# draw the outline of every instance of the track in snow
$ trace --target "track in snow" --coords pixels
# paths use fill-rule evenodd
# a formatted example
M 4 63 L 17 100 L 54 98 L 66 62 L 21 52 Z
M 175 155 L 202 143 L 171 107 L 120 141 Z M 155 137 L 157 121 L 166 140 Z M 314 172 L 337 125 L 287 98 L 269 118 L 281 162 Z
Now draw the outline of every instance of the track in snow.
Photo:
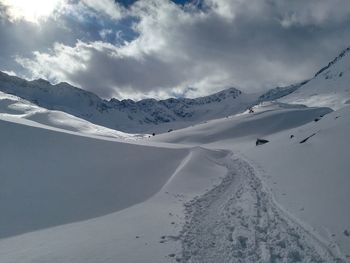
M 239 159 L 232 159 L 230 155 L 223 163 L 228 169 L 228 174 L 222 183 L 201 197 L 186 204 L 187 221 L 181 234 L 181 238 L 183 251 L 181 256 L 175 258 L 177 262 L 199 263 L 214 262 L 239 262 L 246 263 L 267 262 L 271 263 L 278 262 L 344 262 L 340 259 L 335 257 L 332 252 L 313 236 L 292 220 L 276 206 L 268 193 L 264 190 L 260 181 L 256 176 L 252 167 L 247 163 Z

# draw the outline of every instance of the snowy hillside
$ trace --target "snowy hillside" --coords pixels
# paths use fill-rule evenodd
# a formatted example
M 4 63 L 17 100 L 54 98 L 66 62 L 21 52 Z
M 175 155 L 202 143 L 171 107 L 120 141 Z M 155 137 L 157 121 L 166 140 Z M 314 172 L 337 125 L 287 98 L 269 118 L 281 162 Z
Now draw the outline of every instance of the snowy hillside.
M 350 130 L 350 107 L 346 107 L 340 110 L 333 112 L 319 119 L 299 128 L 286 131 L 273 137 L 268 137 L 272 142 L 264 147 L 248 150 L 245 154 L 258 168 L 266 183 L 271 189 L 277 202 L 293 216 L 305 224 L 304 227 L 322 240 L 344 260 L 350 262 L 350 239 L 348 234 L 350 229 L 349 191 L 350 187 L 349 158 L 350 141 L 348 137 Z
M 310 108 L 302 106 L 290 106 L 282 104 L 267 103 L 255 109 L 256 113 L 252 114 L 245 113 L 230 117 L 210 121 L 202 124 L 176 131 L 171 134 L 162 134 L 153 139 L 173 143 L 186 143 L 205 144 L 228 139 L 232 140 L 235 139 L 235 145 L 242 141 L 250 141 L 251 145 L 255 143 L 256 138 L 267 136 L 270 134 L 300 126 L 314 120 L 314 119 L 324 115 L 330 113 L 332 109 L 326 108 Z
M 300 83 L 299 83 L 284 87 L 277 87 L 270 90 L 260 96 L 259 96 L 258 100 L 259 102 L 272 101 L 279 99 L 288 95 L 294 92 L 307 83 L 309 81 L 304 81 Z
M 45 128 L 27 123 L 0 121 L 2 153 L 0 166 L 2 177 L 0 206 L 3 213 L 1 220 L 0 257 L 2 262 L 168 262 L 274 262 L 348 262 L 347 256 L 350 252 L 348 200 L 349 181 L 347 154 L 349 147 L 346 137 L 350 128 L 349 108 L 333 112 L 327 108 L 310 108 L 271 103 L 266 103 L 258 107 L 255 113 L 245 113 L 232 117 L 216 120 L 129 144 L 119 142 L 112 139 L 93 138 Z M 269 140 L 267 144 L 255 146 L 257 136 Z
M 0 158 L 1 190 L 0 208 L 2 212 L 0 219 L 0 262 L 161 262 L 173 260 L 173 253 L 181 250 L 181 243 L 177 237 L 185 219 L 184 203 L 202 194 L 215 183 L 219 183 L 226 173 L 227 169 L 216 162 L 227 157 L 227 153 L 223 151 L 215 151 L 198 148 L 182 148 L 160 144 L 138 143 L 128 144 L 109 139 L 87 137 L 34 125 L 18 118 L 16 122 L 0 120 L 0 132 L 1 154 Z
M 141 262 L 164 263 L 228 263 L 321 262 L 350 263 L 350 257 L 350 167 L 349 156 L 350 110 L 348 94 L 350 51 L 346 50 L 312 79 L 304 83 L 272 89 L 264 94 L 247 95 L 233 88 L 203 98 L 133 101 L 103 100 L 93 94 L 63 83 L 54 86 L 43 80 L 29 82 L 0 73 L 0 108 L 0 263 L 47 263 L 72 262 L 76 263 L 117 262 L 130 263 Z M 150 137 L 120 132 L 110 129 L 162 131 L 187 126 L 184 128 Z M 97 123 L 111 127 L 107 128 L 92 123 Z
M 100 136 L 122 139 L 134 139 L 141 138 L 147 135 L 129 134 L 125 133 L 94 124 L 66 113 L 59 111 L 48 110 L 38 106 L 16 96 L 0 92 L 0 119 L 4 120 L 24 122 L 33 124 L 34 125 L 41 124 L 47 126 L 74 132 L 78 132 L 82 134 Z
M 48 82 L 41 79 L 32 81 L 28 81 L 0 72 L 0 91 L 20 97 L 46 109 L 62 111 L 93 123 L 117 130 L 132 133 L 157 133 L 188 126 L 197 123 L 210 119 L 218 118 L 234 114 L 243 111 L 257 101 L 258 94 L 248 95 L 234 88 L 230 88 L 226 90 L 204 97 L 194 99 L 182 98 L 170 98 L 165 100 L 145 99 L 140 101 L 112 99 L 108 101 L 102 99 L 92 93 L 74 87 L 66 83 L 60 83 L 56 85 L 52 85 Z
M 0 134 L 1 148 L 0 169 L 1 179 L 0 190 L 1 194 L 0 207 L 1 212 L 0 223 L 0 239 L 36 230 L 83 220 L 109 214 L 146 200 L 153 195 L 158 192 L 187 154 L 189 150 L 181 150 L 142 146 L 134 144 L 126 144 L 110 139 L 93 138 L 45 128 L 23 122 L 19 119 L 15 122 L 0 120 Z M 160 162 L 163 164 L 147 173 L 155 162 Z M 128 161 L 131 155 L 133 159 L 134 166 Z M 0 252 L 1 258 L 4 253 Z
M 310 238 L 309 245 L 316 241 L 324 246 L 323 251 L 331 251 L 335 258 L 331 259 L 313 259 L 296 248 L 294 250 L 297 260 L 290 262 L 336 262 L 349 262 L 350 252 L 350 242 L 349 233 L 350 225 L 349 200 L 350 178 L 349 174 L 350 166 L 348 158 L 350 146 L 348 135 L 350 131 L 350 106 L 330 113 L 328 108 L 295 108 L 287 109 L 278 105 L 270 104 L 261 107 L 257 113 L 239 115 L 234 117 L 211 121 L 205 124 L 199 125 L 153 138 L 156 140 L 217 149 L 225 149 L 235 152 L 238 158 L 247 161 L 253 168 L 256 177 L 262 181 L 264 191 L 271 196 L 271 200 L 280 212 L 294 222 L 304 233 L 298 235 L 301 242 L 306 237 Z M 253 221 L 249 226 L 249 230 L 240 230 L 246 244 L 246 248 L 243 252 L 245 262 L 260 262 L 262 255 L 257 255 L 248 249 L 251 245 L 254 251 L 267 248 L 271 250 L 262 262 L 270 262 L 273 257 L 281 258 L 279 262 L 284 262 L 276 243 L 282 240 L 293 247 L 287 237 L 275 240 L 273 236 L 274 230 L 263 230 L 271 233 L 271 235 L 259 237 L 261 234 Z M 210 240 L 216 240 L 215 234 L 208 235 L 204 232 L 213 227 L 215 223 L 222 220 L 226 225 L 236 221 L 219 214 L 225 214 L 224 208 L 230 205 L 236 215 L 249 222 L 249 213 L 262 213 L 248 207 L 259 201 L 248 195 L 241 201 L 237 200 L 238 206 L 244 209 L 237 213 L 237 204 L 233 205 L 229 193 L 225 193 L 220 201 L 222 208 L 215 212 L 217 217 L 213 218 L 200 228 L 194 224 L 189 224 L 191 238 Z M 221 243 L 220 248 L 199 247 L 184 245 L 184 249 L 189 253 L 202 256 L 195 256 L 194 262 L 210 262 L 210 255 L 220 259 L 221 253 L 225 255 L 220 262 L 228 262 L 227 258 L 236 258 L 225 253 L 234 253 L 234 247 L 233 243 L 220 241 L 220 235 L 217 241 Z M 256 138 L 264 138 L 270 142 L 259 146 L 255 145 Z M 217 230 L 222 232 L 221 236 L 230 235 L 230 230 L 220 229 L 218 224 Z M 216 208 L 204 203 L 206 213 Z M 254 247 L 255 242 L 261 243 L 258 248 Z M 203 214 L 198 220 L 206 220 Z M 228 252 L 223 247 L 231 247 Z M 266 220 L 263 225 L 272 223 Z M 231 235 L 239 235 L 234 231 Z M 248 188 L 244 191 L 254 191 Z M 201 257 L 206 254 L 206 258 Z
M 329 107 L 333 109 L 339 109 L 349 104 L 350 104 L 350 48 L 348 48 L 326 66 L 319 71 L 310 81 L 291 94 L 281 99 L 280 102 L 302 104 L 309 106 L 320 106 Z

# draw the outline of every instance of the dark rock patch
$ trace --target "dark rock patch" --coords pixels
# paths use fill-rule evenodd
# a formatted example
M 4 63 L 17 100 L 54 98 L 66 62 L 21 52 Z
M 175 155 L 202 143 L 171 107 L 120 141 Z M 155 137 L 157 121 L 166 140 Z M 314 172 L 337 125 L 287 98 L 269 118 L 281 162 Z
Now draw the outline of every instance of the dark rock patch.
M 263 139 L 259 139 L 259 137 L 256 141 L 256 146 L 265 144 L 269 142 L 270 141 Z
M 300 144 L 304 143 L 309 139 L 315 135 L 317 134 L 315 133 L 313 133 L 313 134 L 307 137 L 301 141 L 300 140 Z

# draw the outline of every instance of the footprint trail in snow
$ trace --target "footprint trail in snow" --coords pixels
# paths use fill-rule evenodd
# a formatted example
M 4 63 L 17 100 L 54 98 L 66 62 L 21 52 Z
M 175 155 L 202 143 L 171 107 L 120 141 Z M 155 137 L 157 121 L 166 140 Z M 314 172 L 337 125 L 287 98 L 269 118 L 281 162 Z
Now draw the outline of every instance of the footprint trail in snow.
M 284 262 L 288 263 L 299 262 L 346 262 L 336 257 L 330 250 L 313 236 L 292 220 L 282 211 L 277 207 L 256 176 L 252 167 L 244 161 L 239 159 L 232 159 L 229 155 L 224 164 L 228 170 L 228 174 L 222 183 L 201 197 L 186 204 L 187 221 L 181 234 L 182 248 L 182 255 L 177 258 L 178 262 L 198 263 L 215 262 L 239 262 L 246 263 L 267 262 L 271 263 Z

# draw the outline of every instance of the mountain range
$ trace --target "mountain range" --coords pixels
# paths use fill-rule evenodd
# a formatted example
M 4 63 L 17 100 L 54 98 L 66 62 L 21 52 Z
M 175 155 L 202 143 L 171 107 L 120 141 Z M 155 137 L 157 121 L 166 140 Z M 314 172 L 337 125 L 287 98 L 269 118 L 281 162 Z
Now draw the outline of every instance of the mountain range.
M 158 133 L 181 128 L 208 120 L 215 119 L 236 114 L 262 102 L 267 101 L 279 100 L 286 103 L 297 103 L 312 106 L 319 105 L 336 109 L 349 102 L 350 97 L 348 84 L 350 80 L 349 73 L 350 61 L 349 56 L 350 48 L 347 48 L 326 66 L 317 72 L 313 78 L 299 83 L 284 87 L 276 87 L 264 93 L 246 94 L 236 88 L 232 87 L 211 95 L 192 99 L 188 98 L 171 98 L 163 100 L 147 99 L 136 101 L 128 99 L 120 100 L 113 98 L 109 100 L 102 99 L 93 93 L 73 86 L 65 82 L 54 85 L 43 79 L 29 81 L 0 72 L 0 91 L 17 96 L 46 109 L 62 111 L 95 124 L 116 130 L 131 133 Z
M 338 97 L 349 98 L 349 55 L 349 47 L 333 60 L 325 67 L 318 71 L 312 79 L 296 84 L 285 87 L 274 88 L 264 93 L 246 94 L 236 88 L 232 87 L 211 95 L 192 99 L 188 98 L 171 98 L 163 100 L 149 99 L 134 101 L 129 99 L 121 100 L 114 99 L 105 100 L 90 92 L 73 86 L 65 82 L 54 85 L 43 79 L 28 81 L 15 76 L 10 76 L 0 71 L 0 91 L 18 96 L 46 109 L 62 111 L 95 124 L 120 131 L 132 133 L 149 133 L 154 132 L 158 133 L 181 128 L 208 120 L 232 115 L 244 111 L 248 108 L 264 101 L 279 100 L 288 103 L 299 103 L 315 107 L 314 101 L 323 101 L 323 105 L 334 109 L 349 101 L 339 101 Z M 337 85 L 337 90 L 329 89 L 330 85 Z

